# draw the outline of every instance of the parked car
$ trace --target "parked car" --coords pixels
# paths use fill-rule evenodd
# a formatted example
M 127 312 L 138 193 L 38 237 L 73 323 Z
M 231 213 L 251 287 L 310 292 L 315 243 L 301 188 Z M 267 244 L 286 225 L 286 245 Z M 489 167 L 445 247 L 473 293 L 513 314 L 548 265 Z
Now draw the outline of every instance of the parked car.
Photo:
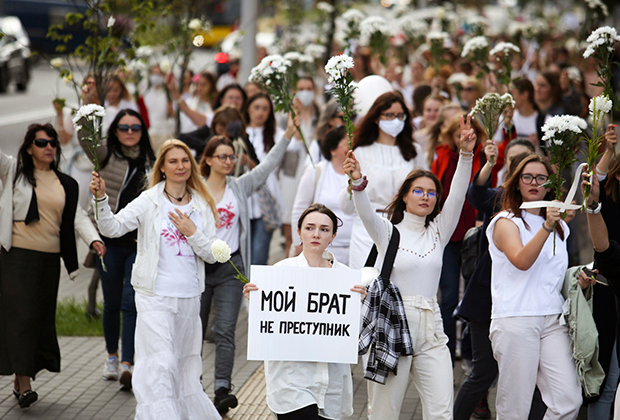
M 0 31 L 3 35 L 0 41 L 0 93 L 6 92 L 10 83 L 15 83 L 18 91 L 26 91 L 30 76 L 30 40 L 20 21 L 17 17 L 9 16 L 5 17 L 0 17 Z

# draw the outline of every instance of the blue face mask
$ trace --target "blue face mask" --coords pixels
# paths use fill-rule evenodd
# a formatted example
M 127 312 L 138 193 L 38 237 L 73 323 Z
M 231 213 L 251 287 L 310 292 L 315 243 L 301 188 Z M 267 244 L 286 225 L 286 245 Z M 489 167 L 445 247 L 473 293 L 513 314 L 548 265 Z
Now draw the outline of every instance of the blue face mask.
M 379 120 L 379 129 L 385 133 L 392 137 L 397 137 L 401 133 L 405 126 L 405 122 L 395 118 L 391 120 Z

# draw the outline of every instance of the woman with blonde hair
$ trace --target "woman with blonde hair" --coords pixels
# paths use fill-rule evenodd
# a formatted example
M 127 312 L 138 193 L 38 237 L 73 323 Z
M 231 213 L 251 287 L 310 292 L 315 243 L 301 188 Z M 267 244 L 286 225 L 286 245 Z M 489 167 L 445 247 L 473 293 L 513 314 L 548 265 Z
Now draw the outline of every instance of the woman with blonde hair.
M 133 378 L 133 387 L 137 402 L 136 419 L 180 419 L 195 418 L 220 419 L 218 412 L 203 390 L 200 378 L 202 371 L 202 333 L 200 317 L 200 296 L 205 287 L 204 262 L 215 263 L 210 246 L 216 239 L 217 210 L 215 202 L 202 181 L 199 169 L 188 147 L 180 140 L 168 140 L 163 144 L 153 168 L 149 188 L 115 215 L 111 212 L 108 200 L 105 183 L 99 174 L 93 173 L 90 189 L 97 198 L 93 204 L 98 206 L 98 225 L 102 234 L 108 237 L 118 237 L 133 230 L 138 229 L 136 262 L 133 266 L 131 282 L 136 292 L 137 318 L 135 336 L 135 366 Z

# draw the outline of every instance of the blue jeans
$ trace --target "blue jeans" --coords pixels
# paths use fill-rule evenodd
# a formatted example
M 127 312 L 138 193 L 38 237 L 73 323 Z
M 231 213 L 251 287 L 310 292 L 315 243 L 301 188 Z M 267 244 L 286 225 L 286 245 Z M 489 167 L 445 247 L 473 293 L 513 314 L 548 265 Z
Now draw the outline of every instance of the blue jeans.
M 104 258 L 107 272 L 103 270 L 100 259 L 96 259 L 101 281 L 104 300 L 103 321 L 103 329 L 107 352 L 111 354 L 117 352 L 120 333 L 121 320 L 120 315 L 122 311 L 123 326 L 121 340 L 122 352 L 121 361 L 133 364 L 134 354 L 134 339 L 136 319 L 135 292 L 131 284 L 131 270 L 136 257 L 136 248 L 108 246 Z
M 587 409 L 588 420 L 608 420 L 612 412 L 615 394 L 620 376 L 620 370 L 616 351 L 617 341 L 613 348 L 610 364 L 606 377 L 604 386 L 600 391 L 600 398 L 595 402 L 588 405 Z
M 267 265 L 269 254 L 269 250 L 273 232 L 266 232 L 263 221 L 260 217 L 256 219 L 251 219 L 251 265 Z
M 235 331 L 239 312 L 243 296 L 243 283 L 234 277 L 237 273 L 229 262 L 222 264 L 205 264 L 206 273 L 205 288 L 201 301 L 201 314 L 203 333 L 204 337 L 208 323 L 208 319 L 212 301 L 215 306 L 215 315 L 216 319 L 213 328 L 216 347 L 214 377 L 215 375 L 214 390 L 225 388 L 230 389 L 231 379 L 234 362 L 235 350 Z M 240 271 L 244 273 L 242 257 L 237 253 L 232 256 L 231 260 Z
M 456 242 L 449 242 L 444 251 L 443 258 L 442 269 L 440 278 L 439 289 L 441 294 L 440 307 L 444 330 L 449 339 L 448 346 L 453 360 L 454 360 L 456 344 L 456 321 L 453 315 L 459 300 L 460 270 L 460 254 L 462 241 Z

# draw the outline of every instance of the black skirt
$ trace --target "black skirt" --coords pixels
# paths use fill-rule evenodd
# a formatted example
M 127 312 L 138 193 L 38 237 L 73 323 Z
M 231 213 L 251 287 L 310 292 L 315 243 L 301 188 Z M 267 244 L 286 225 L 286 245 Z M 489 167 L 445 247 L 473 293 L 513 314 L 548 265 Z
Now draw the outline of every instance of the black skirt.
M 39 371 L 46 369 L 51 372 L 60 372 L 60 352 L 56 332 L 55 322 L 56 306 L 60 274 L 60 253 L 47 253 L 17 248 L 13 247 L 8 253 L 3 247 L 0 253 L 0 375 L 20 374 L 34 378 Z

